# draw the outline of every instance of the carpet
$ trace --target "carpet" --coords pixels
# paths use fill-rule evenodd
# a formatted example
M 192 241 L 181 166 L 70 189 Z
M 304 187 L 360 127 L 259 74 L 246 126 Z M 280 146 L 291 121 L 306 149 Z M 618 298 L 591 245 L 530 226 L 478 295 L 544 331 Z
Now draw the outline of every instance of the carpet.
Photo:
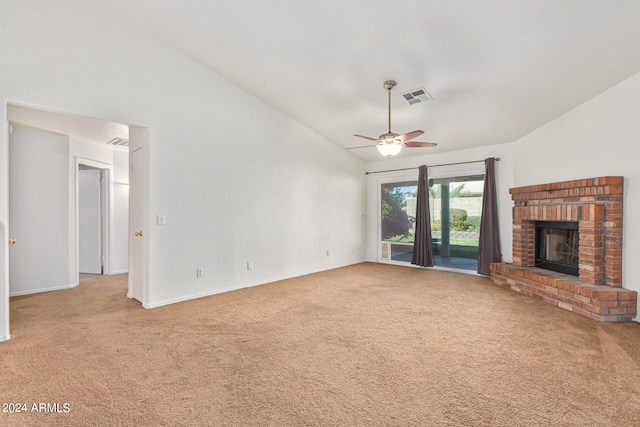
M 640 426 L 640 323 L 602 324 L 492 284 L 487 278 L 455 273 L 370 263 L 364 263 L 149 310 L 126 298 L 127 275 L 97 277 L 73 289 L 11 298 L 11 340 L 0 344 L 0 399 L 3 405 L 12 403 L 14 411 L 0 413 L 0 425 L 49 425 L 72 426 L 107 425 L 170 426 L 180 425 L 251 426 Z M 16 404 L 24 404 L 26 411 L 15 412 Z

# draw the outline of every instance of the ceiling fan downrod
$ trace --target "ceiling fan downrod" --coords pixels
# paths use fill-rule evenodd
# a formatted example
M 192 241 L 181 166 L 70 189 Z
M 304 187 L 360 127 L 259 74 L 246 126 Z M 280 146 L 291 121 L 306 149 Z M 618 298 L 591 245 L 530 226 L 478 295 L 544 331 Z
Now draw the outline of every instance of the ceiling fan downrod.
M 391 105 L 390 107 L 391 100 L 390 96 L 391 90 L 393 90 L 396 86 L 397 85 L 396 81 L 392 80 L 388 80 L 384 82 L 383 87 L 387 90 L 388 94 L 388 133 L 391 133 Z

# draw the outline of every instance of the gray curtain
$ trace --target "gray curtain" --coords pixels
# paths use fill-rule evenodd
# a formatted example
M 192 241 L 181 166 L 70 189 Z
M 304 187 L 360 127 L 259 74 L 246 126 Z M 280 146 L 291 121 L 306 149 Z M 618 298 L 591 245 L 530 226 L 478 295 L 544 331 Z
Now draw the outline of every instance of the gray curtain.
M 501 253 L 499 229 L 498 216 L 496 187 L 495 174 L 495 158 L 487 158 L 485 161 L 485 176 L 482 208 L 479 238 L 478 257 L 478 266 L 477 273 L 484 275 L 490 275 L 490 263 L 495 262 L 501 262 Z
M 411 263 L 417 265 L 425 267 L 430 267 L 434 266 L 434 257 L 432 243 L 429 201 L 429 186 L 428 181 L 427 166 L 424 165 L 419 167 L 419 173 L 417 194 L 416 217 L 416 223 L 413 252 Z

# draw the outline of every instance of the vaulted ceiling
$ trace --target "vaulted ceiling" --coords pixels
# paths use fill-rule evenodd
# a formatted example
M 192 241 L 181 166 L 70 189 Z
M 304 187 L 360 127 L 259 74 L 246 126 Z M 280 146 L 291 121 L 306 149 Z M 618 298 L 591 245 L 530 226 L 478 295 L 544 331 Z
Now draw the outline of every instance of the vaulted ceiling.
M 639 26 L 640 2 L 636 0 L 327 0 L 313 2 L 296 0 L 222 0 L 92 0 L 175 47 L 242 88 L 344 148 L 364 145 L 352 134 L 357 133 L 376 137 L 387 130 L 386 93 L 381 84 L 389 78 L 399 82 L 392 94 L 392 129 L 399 134 L 421 128 L 426 134 L 418 140 L 438 142 L 438 148 L 406 148 L 399 156 L 420 155 L 511 142 L 640 71 Z M 423 87 L 432 95 L 433 100 L 413 105 L 406 103 L 401 93 Z M 368 161 L 382 159 L 375 149 L 369 148 L 350 151 Z

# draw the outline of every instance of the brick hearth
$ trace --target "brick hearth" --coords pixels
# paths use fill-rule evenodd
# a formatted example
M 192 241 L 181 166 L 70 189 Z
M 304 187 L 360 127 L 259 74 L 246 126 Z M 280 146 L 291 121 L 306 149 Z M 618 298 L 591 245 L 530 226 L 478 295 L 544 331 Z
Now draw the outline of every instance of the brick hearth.
M 600 177 L 515 188 L 509 189 L 514 201 L 513 216 L 513 264 L 497 263 L 491 265 L 491 280 L 495 283 L 555 305 L 581 315 L 602 321 L 629 321 L 636 315 L 637 293 L 622 288 L 622 225 L 623 177 Z M 578 221 L 579 245 L 578 277 L 555 272 L 535 267 L 535 221 Z

